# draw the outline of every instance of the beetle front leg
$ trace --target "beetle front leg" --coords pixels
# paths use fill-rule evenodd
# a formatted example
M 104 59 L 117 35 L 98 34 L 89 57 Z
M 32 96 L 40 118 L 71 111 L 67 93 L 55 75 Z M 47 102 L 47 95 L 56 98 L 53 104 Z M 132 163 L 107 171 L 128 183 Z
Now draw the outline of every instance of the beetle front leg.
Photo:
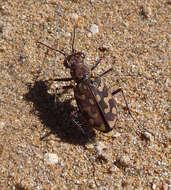
M 45 82 L 49 82 L 54 83 L 52 82 L 57 81 L 66 82 L 74 80 L 71 78 L 57 78 L 55 79 L 51 79 L 45 80 Z
M 102 77 L 109 72 L 113 70 L 113 68 L 111 68 L 99 75 L 100 79 Z
M 100 57 L 99 60 L 97 60 L 95 65 L 91 68 L 91 71 L 93 71 L 101 62 L 103 58 L 104 57 Z

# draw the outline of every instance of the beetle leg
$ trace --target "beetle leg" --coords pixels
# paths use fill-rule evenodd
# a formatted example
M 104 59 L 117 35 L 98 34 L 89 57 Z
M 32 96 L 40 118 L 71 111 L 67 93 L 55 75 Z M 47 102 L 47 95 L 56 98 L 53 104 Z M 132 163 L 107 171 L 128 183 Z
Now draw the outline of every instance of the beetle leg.
M 67 86 L 65 86 L 57 87 L 56 90 L 58 90 L 62 89 L 67 91 L 68 89 L 72 89 L 74 87 L 71 85 Z M 57 100 L 56 102 L 57 98 L 57 94 L 55 94 L 55 101 L 54 101 L 56 105 Z
M 113 94 L 111 95 L 114 95 L 120 92 L 121 92 L 124 99 L 125 104 L 126 106 L 127 111 L 128 109 L 128 113 L 131 117 L 136 124 L 137 122 L 138 127 L 141 127 L 144 131 L 148 131 L 149 130 L 145 129 L 143 125 L 136 119 L 134 115 L 133 116 L 128 105 L 125 95 L 123 91 L 124 90 L 120 88 L 115 91 L 111 93 Z M 151 133 L 150 131 L 149 133 Z
M 114 95 L 120 92 L 121 92 L 125 102 L 127 110 L 128 110 L 128 111 L 130 115 L 130 109 L 129 109 L 127 101 L 124 93 L 122 89 L 120 88 L 115 91 L 111 93 L 113 94 L 111 95 Z
M 109 72 L 113 70 L 113 68 L 111 68 L 109 69 L 103 73 L 98 76 L 101 77 L 108 73 Z
M 87 138 L 89 142 L 93 144 L 93 142 L 86 134 L 80 123 L 73 118 L 72 117 L 72 121 L 78 126 L 80 130 L 84 137 L 85 136 Z
M 73 80 L 72 78 L 55 78 L 57 79 L 53 79 L 53 81 L 64 81 L 65 82 Z
M 58 78 L 54 79 L 49 79 L 44 81 L 47 82 L 53 83 L 55 81 L 59 81 L 63 82 L 72 81 L 74 79 L 70 78 Z
M 56 90 L 64 89 L 63 90 L 71 89 L 75 86 L 71 85 L 67 85 L 69 86 L 65 86 L 57 87 Z
M 95 69 L 100 63 L 103 58 L 102 56 L 101 58 L 99 58 L 96 62 L 96 63 L 91 69 L 91 71 Z

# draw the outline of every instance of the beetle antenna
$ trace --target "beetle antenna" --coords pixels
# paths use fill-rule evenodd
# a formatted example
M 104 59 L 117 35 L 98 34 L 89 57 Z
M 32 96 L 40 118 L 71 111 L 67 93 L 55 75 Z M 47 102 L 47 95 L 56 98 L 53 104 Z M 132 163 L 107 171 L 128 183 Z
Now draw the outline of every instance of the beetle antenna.
M 62 54 L 66 57 L 66 53 L 65 52 L 61 50 L 57 50 L 41 42 L 37 41 L 37 43 L 41 44 L 52 50 L 53 50 Z
M 76 27 L 74 26 L 73 36 L 72 43 L 72 53 L 76 52 L 75 51 L 74 46 L 75 37 L 76 31 Z

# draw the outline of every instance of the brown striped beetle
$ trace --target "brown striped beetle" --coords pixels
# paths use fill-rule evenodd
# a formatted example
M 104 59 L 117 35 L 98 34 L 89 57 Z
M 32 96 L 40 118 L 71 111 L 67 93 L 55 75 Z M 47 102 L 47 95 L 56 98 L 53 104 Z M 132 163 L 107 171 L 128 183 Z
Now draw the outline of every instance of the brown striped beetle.
M 101 77 L 113 69 L 110 69 L 96 77 L 93 76 L 91 72 L 100 64 L 102 58 L 98 60 L 94 66 L 90 70 L 84 63 L 85 56 L 83 52 L 76 51 L 74 48 L 75 32 L 75 26 L 74 28 L 72 44 L 72 50 L 71 54 L 67 55 L 64 51 L 54 49 L 49 46 L 42 43 L 43 42 L 37 42 L 43 45 L 64 55 L 65 56 L 64 65 L 65 67 L 70 69 L 71 78 L 55 79 L 53 81 L 70 81 L 75 80 L 75 85 L 64 86 L 57 89 L 73 89 L 76 101 L 79 109 L 82 113 L 85 118 L 92 127 L 103 132 L 108 132 L 112 130 L 115 126 L 117 119 L 117 113 L 116 104 L 113 95 L 117 94 L 117 93 L 121 92 L 129 114 L 136 123 L 145 130 L 143 126 L 137 121 L 130 111 L 123 90 L 120 88 L 115 91 L 111 93 L 106 86 L 101 80 Z

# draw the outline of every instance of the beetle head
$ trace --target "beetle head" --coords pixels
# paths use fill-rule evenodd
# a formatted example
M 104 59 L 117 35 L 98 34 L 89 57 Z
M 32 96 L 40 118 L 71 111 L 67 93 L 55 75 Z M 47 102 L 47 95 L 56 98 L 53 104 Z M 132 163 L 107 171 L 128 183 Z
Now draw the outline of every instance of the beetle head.
M 89 76 L 89 72 L 90 72 L 88 67 L 85 65 L 84 64 L 85 54 L 82 52 L 74 52 L 74 53 L 66 57 L 64 61 L 64 65 L 66 68 L 70 68 L 71 75 L 74 80 L 79 81 L 83 79 L 84 78 L 90 77 Z

